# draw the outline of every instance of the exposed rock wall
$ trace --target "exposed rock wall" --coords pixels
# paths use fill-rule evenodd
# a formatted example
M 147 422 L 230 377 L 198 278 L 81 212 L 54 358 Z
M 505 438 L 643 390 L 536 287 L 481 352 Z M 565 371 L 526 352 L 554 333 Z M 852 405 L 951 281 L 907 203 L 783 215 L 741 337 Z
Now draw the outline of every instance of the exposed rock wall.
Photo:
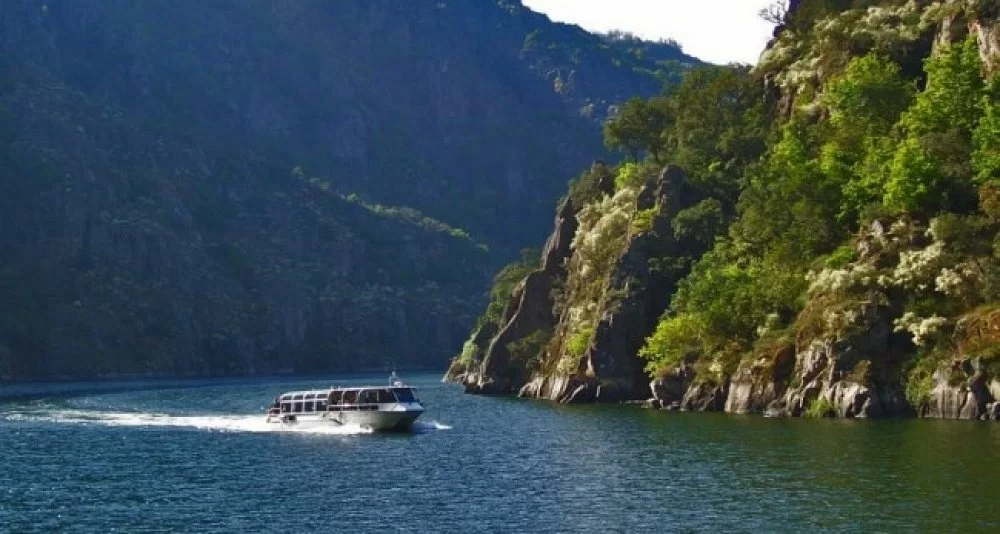
M 670 222 L 679 211 L 691 205 L 695 198 L 687 189 L 684 173 L 672 165 L 641 187 L 636 198 L 635 212 L 658 209 L 649 229 L 631 235 L 623 242 L 609 274 L 606 293 L 616 296 L 602 301 L 592 339 L 574 371 L 559 370 L 557 362 L 566 358 L 565 349 L 542 348 L 534 368 L 523 361 L 512 361 L 509 346 L 537 331 L 555 332 L 567 318 L 567 304 L 552 301 L 554 290 L 566 280 L 565 267 L 573 253 L 571 245 L 577 229 L 576 214 L 578 210 L 568 198 L 560 208 L 554 230 L 543 251 L 543 266 L 524 280 L 515 292 L 515 300 L 505 313 L 505 324 L 490 342 L 481 361 L 459 378 L 454 372 L 445 378 L 461 381 L 471 393 L 516 393 L 522 396 L 550 399 L 562 403 L 587 402 L 610 402 L 644 399 L 650 395 L 649 382 L 637 353 L 668 304 L 676 283 L 686 273 L 678 271 L 666 276 L 657 270 L 656 259 L 678 255 L 682 248 L 690 249 L 693 245 L 680 242 L 673 237 Z
M 1000 413 L 1000 379 L 988 376 L 976 359 L 957 360 L 948 367 L 937 370 L 933 376 L 933 388 L 930 393 L 930 397 L 926 404 L 921 406 L 920 416 L 932 418 L 973 420 L 978 419 L 997 420 Z
M 971 23 L 972 29 L 978 37 L 980 49 L 980 54 L 983 60 L 988 75 L 992 76 L 1000 70 L 1000 25 L 996 20 L 990 21 L 984 21 L 978 20 Z
M 761 376 L 754 371 L 752 364 L 744 364 L 739 367 L 735 375 L 729 381 L 728 393 L 724 405 L 724 410 L 731 413 L 745 414 L 752 413 L 763 413 L 779 396 L 778 386 L 773 379 L 766 376 Z
M 994 2 L 984 2 L 977 0 L 950 0 L 947 4 L 954 6 L 944 18 L 939 25 L 935 41 L 937 45 L 953 43 L 971 34 L 975 36 L 979 45 L 980 54 L 987 76 L 991 76 L 996 73 L 1000 67 L 1000 12 Z
M 650 228 L 628 237 L 609 274 L 607 293 L 618 297 L 603 300 L 597 313 L 599 317 L 591 343 L 582 356 L 575 372 L 545 371 L 535 373 L 530 382 L 518 392 L 522 396 L 545 398 L 563 403 L 586 402 L 613 402 L 644 399 L 650 395 L 650 388 L 638 352 L 668 304 L 676 284 L 685 273 L 681 271 L 665 275 L 654 268 L 656 259 L 678 255 L 681 247 L 690 245 L 679 243 L 673 236 L 669 223 L 677 213 L 693 203 L 694 197 L 687 191 L 686 178 L 679 168 L 668 165 L 655 179 L 642 186 L 636 198 L 636 212 L 658 208 Z M 566 358 L 564 347 L 561 352 L 550 353 L 545 356 L 551 361 Z
M 554 224 L 555 229 L 548 239 L 542 253 L 542 264 L 540 269 L 529 274 L 516 288 L 504 312 L 499 329 L 496 333 L 479 331 L 472 341 L 481 353 L 474 356 L 462 372 L 450 370 L 445 379 L 463 383 L 468 392 L 504 394 L 514 393 L 524 386 L 528 378 L 528 371 L 524 363 L 511 361 L 508 344 L 538 331 L 551 331 L 555 324 L 552 294 L 554 286 L 565 279 L 564 264 L 570 253 L 570 246 L 577 229 L 576 214 L 579 208 L 575 206 L 571 198 L 566 198 L 558 209 Z
M 757 356 L 746 357 L 733 375 L 723 377 L 719 386 L 705 387 L 687 364 L 681 365 L 670 377 L 652 381 L 653 396 L 649 404 L 656 407 L 709 411 L 722 409 L 731 413 L 755 413 L 776 416 L 811 416 L 855 418 L 910 416 L 951 419 L 996 419 L 1000 411 L 1000 378 L 997 374 L 993 352 L 1000 338 L 1000 311 L 974 311 L 958 320 L 958 326 L 951 341 L 958 352 L 939 361 L 931 379 L 925 400 L 913 404 L 904 390 L 910 368 L 919 355 L 908 334 L 898 327 L 906 292 L 890 291 L 890 300 L 879 303 L 864 299 L 848 310 L 851 323 L 847 326 L 835 327 L 829 323 L 831 309 L 823 309 L 824 325 L 817 332 L 804 318 L 811 312 L 808 303 L 798 326 L 798 338 L 794 344 L 778 343 Z M 887 230 L 878 222 L 856 242 L 858 261 L 877 263 L 888 261 L 885 255 L 898 256 L 902 248 L 928 246 L 922 228 L 900 223 Z M 725 391 L 724 406 L 720 407 L 715 398 Z M 829 301 L 819 300 L 818 306 L 829 306 Z M 869 293 L 871 299 L 878 300 L 877 293 Z M 972 356 L 983 352 L 987 357 Z

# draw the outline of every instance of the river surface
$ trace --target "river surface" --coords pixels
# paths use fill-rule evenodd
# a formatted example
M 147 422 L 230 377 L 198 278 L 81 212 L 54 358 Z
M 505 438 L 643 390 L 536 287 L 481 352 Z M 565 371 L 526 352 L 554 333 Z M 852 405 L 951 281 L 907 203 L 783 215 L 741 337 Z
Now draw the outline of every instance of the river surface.
M 131 391 L 43 394 L 47 387 L 22 386 L 20 398 L 0 400 L 0 532 L 306 532 L 812 532 L 999 532 L 1000 520 L 1000 425 L 993 423 L 904 420 L 880 421 L 801 420 L 649 411 L 627 406 L 561 407 L 544 402 L 463 395 L 459 387 L 439 383 L 439 375 L 406 376 L 429 407 L 411 434 L 370 434 L 360 429 L 288 430 L 263 423 L 262 411 L 273 397 L 284 390 L 383 382 L 382 375 L 223 382 L 209 385 L 151 382 Z

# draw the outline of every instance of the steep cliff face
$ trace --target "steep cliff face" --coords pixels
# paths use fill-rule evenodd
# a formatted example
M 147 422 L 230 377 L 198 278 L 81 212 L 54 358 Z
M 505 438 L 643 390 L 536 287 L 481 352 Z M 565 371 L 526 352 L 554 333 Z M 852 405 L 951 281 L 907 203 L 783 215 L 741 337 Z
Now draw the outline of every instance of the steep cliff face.
M 723 377 L 722 383 L 708 389 L 687 364 L 652 382 L 652 406 L 703 411 L 723 410 L 730 413 L 853 418 L 908 416 L 955 419 L 997 419 L 1000 366 L 996 365 L 997 313 L 993 305 L 976 308 L 951 319 L 935 315 L 922 318 L 903 311 L 905 303 L 927 298 L 935 292 L 955 290 L 949 285 L 956 252 L 948 242 L 928 238 L 928 229 L 898 220 L 888 231 L 878 222 L 856 242 L 858 261 L 840 269 L 826 269 L 815 275 L 807 304 L 790 331 L 763 338 L 732 375 Z M 970 272 L 961 284 L 978 284 Z
M 996 419 L 995 373 L 988 334 L 970 343 L 968 325 L 988 323 L 989 307 L 971 309 L 967 295 L 957 299 L 959 303 L 945 304 L 942 295 L 955 296 L 983 280 L 965 269 L 963 261 L 983 266 L 989 262 L 988 255 L 976 257 L 934 231 L 901 219 L 892 224 L 876 222 L 855 241 L 857 262 L 840 270 L 819 272 L 810 291 L 810 299 L 796 323 L 795 345 L 786 340 L 787 350 L 794 348 L 794 364 L 775 374 L 765 360 L 745 360 L 732 378 L 726 411 L 801 416 L 875 417 L 917 414 L 926 417 L 962 419 Z M 804 39 L 786 26 L 762 57 L 761 73 L 781 87 L 786 110 L 809 108 L 822 83 L 851 59 L 829 45 L 834 37 L 892 55 L 905 68 L 916 65 L 935 50 L 954 46 L 970 36 L 977 42 L 985 79 L 994 77 L 998 58 L 995 40 L 998 25 L 996 7 L 962 0 L 947 2 L 875 2 L 865 10 L 850 10 L 833 14 L 811 26 L 807 33 L 825 35 L 826 39 Z M 940 312 L 923 318 L 903 309 L 922 298 L 925 304 L 936 300 Z M 836 297 L 813 289 L 828 283 L 838 292 L 860 281 L 867 289 Z M 989 239 L 990 230 L 978 227 L 982 234 L 968 239 Z M 964 286 L 962 290 L 948 285 L 952 282 Z
M 514 291 L 497 334 L 487 342 L 478 330 L 469 341 L 485 348 L 474 352 L 470 359 L 457 358 L 445 379 L 464 383 L 469 392 L 544 398 L 564 403 L 603 402 L 643 399 L 649 396 L 648 379 L 636 354 L 669 302 L 669 297 L 685 269 L 669 268 L 660 263 L 693 246 L 674 236 L 669 224 L 678 212 L 693 205 L 695 198 L 687 189 L 685 174 L 677 167 L 666 167 L 659 174 L 616 186 L 608 168 L 599 166 L 592 169 L 590 179 L 597 183 L 595 197 L 578 209 L 572 194 L 560 205 L 554 231 L 544 248 L 542 268 L 528 275 Z
M 552 204 L 575 169 L 601 151 L 598 123 L 610 106 L 630 94 L 654 94 L 673 67 L 631 56 L 626 45 L 553 23 L 513 1 L 282 1 L 215 2 L 10 0 L 0 3 L 0 160 L 6 189 L 0 197 L 0 379 L 61 376 L 298 371 L 405 364 L 438 365 L 470 323 L 489 270 L 540 234 Z M 530 33 L 547 36 L 554 55 L 524 47 Z M 682 63 L 692 61 L 674 47 L 656 45 Z M 572 91 L 555 88 L 555 77 L 573 78 Z
M 995 159 L 1000 142 L 996 82 L 998 14 L 990 2 L 795 2 L 754 74 L 775 113 L 760 169 L 732 159 L 691 158 L 692 144 L 681 119 L 663 126 L 647 149 L 652 160 L 666 154 L 691 166 L 692 181 L 670 167 L 654 183 L 629 191 L 626 165 L 617 169 L 616 187 L 591 198 L 576 213 L 578 227 L 558 278 L 537 291 L 544 318 L 502 340 L 505 347 L 516 347 L 532 327 L 546 333 L 532 349 L 517 371 L 489 392 L 519 394 L 565 402 L 636 400 L 648 396 L 647 404 L 656 408 L 795 416 L 862 418 L 904 416 L 963 419 L 996 419 L 1000 413 L 1000 342 L 997 307 L 1000 270 L 995 244 L 1000 226 L 1000 166 Z M 716 202 L 725 218 L 725 187 L 710 181 L 728 173 L 739 175 L 740 198 L 729 226 L 712 224 L 707 202 Z M 716 242 L 688 276 L 690 263 L 706 252 L 705 241 L 681 241 L 689 214 Z M 472 361 L 475 380 L 465 380 L 471 392 L 490 382 L 490 369 Z M 527 293 L 519 293 L 505 321 L 515 317 Z M 857 128 L 847 118 L 852 113 L 871 121 Z M 607 249 L 593 243 L 616 243 Z
M 555 229 L 548 239 L 542 252 L 542 263 L 539 270 L 529 273 L 514 289 L 497 324 L 487 323 L 476 329 L 466 344 L 466 351 L 453 361 L 446 375 L 447 380 L 464 384 L 467 392 L 490 394 L 509 394 L 515 392 L 525 384 L 530 375 L 529 362 L 523 359 L 515 360 L 511 355 L 512 344 L 529 339 L 528 353 L 540 351 L 543 344 L 547 343 L 557 318 L 553 290 L 565 282 L 566 274 L 565 264 L 571 253 L 571 245 L 578 227 L 576 218 L 578 211 L 573 198 L 569 197 L 560 204 L 555 220 Z M 591 171 L 599 182 L 604 182 L 602 189 L 614 187 L 608 184 L 610 177 L 603 165 L 596 165 Z
M 874 50 L 898 63 L 907 76 L 919 79 L 923 62 L 935 48 L 960 41 L 970 34 L 977 39 L 986 77 L 990 77 L 997 72 L 999 52 L 997 30 L 998 13 L 993 3 L 974 0 L 864 0 L 856 2 L 790 2 L 784 23 L 776 28 L 774 37 L 762 54 L 755 70 L 770 88 L 780 107 L 789 115 L 795 107 L 808 108 L 821 92 L 823 83 L 843 70 L 852 58 Z
M 983 272 L 972 273 L 967 264 L 988 270 L 989 251 L 971 254 L 953 241 L 938 238 L 935 229 L 902 220 L 874 223 L 854 241 L 856 262 L 840 269 L 828 269 L 815 273 L 804 310 L 789 330 L 759 339 L 755 352 L 742 360 L 734 374 L 723 378 L 726 393 L 725 412 L 799 416 L 876 417 L 913 415 L 955 419 L 996 419 L 1000 398 L 996 397 L 995 339 L 990 336 L 991 305 L 970 310 L 968 297 L 959 298 L 959 303 L 945 304 L 942 295 L 956 296 L 963 291 L 975 293 Z M 851 57 L 830 44 L 838 40 L 887 52 L 903 65 L 916 65 L 935 48 L 946 48 L 970 36 L 977 41 L 986 79 L 996 74 L 996 13 L 973 2 L 897 3 L 874 2 L 868 9 L 826 13 L 817 21 L 795 20 L 802 3 L 797 4 L 758 67 L 758 72 L 776 91 L 776 101 L 787 115 L 812 109 L 822 84 L 846 65 Z M 719 410 L 718 404 L 692 405 L 683 400 L 704 395 L 703 387 L 685 366 L 652 383 L 654 405 L 704 410 Z M 918 316 L 903 309 L 922 299 L 925 307 L 936 301 L 942 315 Z M 989 241 L 993 228 L 980 222 L 970 225 L 980 233 L 966 239 Z

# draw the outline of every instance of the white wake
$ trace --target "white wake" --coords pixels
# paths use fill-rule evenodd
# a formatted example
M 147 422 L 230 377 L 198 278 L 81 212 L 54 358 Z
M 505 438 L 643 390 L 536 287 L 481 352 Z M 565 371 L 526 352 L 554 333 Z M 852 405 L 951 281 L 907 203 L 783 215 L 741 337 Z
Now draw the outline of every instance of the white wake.
M 18 412 L 3 414 L 3 418 L 12 421 L 35 421 L 68 424 L 84 424 L 125 427 L 167 427 L 190 428 L 226 432 L 251 432 L 255 433 L 290 432 L 313 434 L 344 435 L 365 434 L 372 433 L 371 429 L 350 425 L 332 425 L 328 423 L 296 423 L 292 424 L 268 423 L 263 415 L 245 415 L 223 416 L 218 415 L 184 416 L 150 413 L 123 413 L 79 410 L 51 410 L 36 412 Z
M 422 421 L 418 420 L 413 423 L 414 430 L 421 431 L 446 430 L 452 430 L 454 427 L 439 422 L 435 420 L 427 421 Z
M 0 413 L 0 419 L 10 421 L 59 423 L 60 424 L 85 424 L 118 427 L 165 427 L 188 428 L 225 432 L 271 433 L 278 432 L 335 435 L 352 435 L 373 433 L 371 429 L 355 425 L 334 425 L 327 422 L 268 423 L 263 415 L 216 415 L 182 416 L 152 413 L 108 412 L 87 410 L 66 409 Z M 432 420 L 415 422 L 412 429 L 416 432 L 451 430 L 451 426 Z

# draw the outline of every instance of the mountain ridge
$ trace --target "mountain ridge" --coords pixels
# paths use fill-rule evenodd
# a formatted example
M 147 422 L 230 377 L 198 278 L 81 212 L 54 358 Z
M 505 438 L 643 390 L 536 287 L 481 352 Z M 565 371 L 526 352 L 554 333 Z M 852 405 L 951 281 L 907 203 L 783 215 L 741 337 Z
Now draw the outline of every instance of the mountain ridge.
M 345 1 L 168 2 L 11 0 L 0 5 L 0 156 L 7 173 L 7 194 L 0 202 L 0 248 L 7 259 L 0 270 L 0 380 L 133 375 L 235 374 L 363 368 L 392 362 L 415 365 L 440 363 L 470 323 L 491 269 L 531 240 L 568 178 L 602 151 L 598 130 L 601 114 L 583 115 L 579 109 L 592 102 L 602 115 L 620 94 L 659 92 L 658 65 L 601 45 L 602 38 L 579 33 L 564 48 L 582 52 L 557 57 L 540 50 L 521 56 L 530 29 L 566 34 L 517 2 Z M 554 77 L 571 75 L 561 91 L 555 91 Z

